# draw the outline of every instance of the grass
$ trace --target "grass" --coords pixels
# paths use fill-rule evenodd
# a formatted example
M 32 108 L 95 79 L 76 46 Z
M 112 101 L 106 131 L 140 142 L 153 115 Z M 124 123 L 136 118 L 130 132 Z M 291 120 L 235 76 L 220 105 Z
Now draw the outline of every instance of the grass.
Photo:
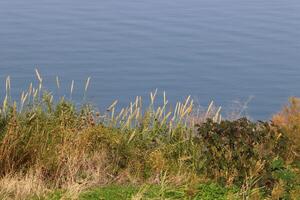
M 111 185 L 103 187 L 93 188 L 83 192 L 79 194 L 78 199 L 83 200 L 126 200 L 135 199 L 133 200 L 142 199 L 174 199 L 213 200 L 224 200 L 230 197 L 235 198 L 232 194 L 237 191 L 233 189 L 230 190 L 215 184 L 202 184 L 190 189 L 181 187 L 170 187 L 164 188 L 160 185 L 146 185 L 141 187 L 130 185 Z M 50 194 L 44 199 L 50 199 L 55 200 L 61 199 L 64 195 L 64 191 L 57 191 Z
M 178 102 L 175 106 L 170 105 L 164 91 L 162 95 L 162 104 L 157 103 L 158 91 L 150 92 L 150 105 L 144 105 L 142 97 L 138 97 L 125 108 L 117 109 L 118 102 L 114 101 L 106 110 L 100 111 L 92 106 L 84 104 L 80 107 L 64 97 L 57 98 L 44 88 L 42 75 L 36 69 L 37 85 L 30 84 L 27 91 L 22 92 L 20 100 L 14 101 L 10 94 L 10 78 L 6 78 L 6 92 L 0 111 L 0 199 L 122 199 L 272 199 L 294 199 L 299 197 L 299 158 L 298 129 L 293 128 L 300 123 L 298 101 L 274 117 L 273 122 L 252 122 L 246 119 L 228 120 L 221 116 L 221 107 L 215 107 L 213 101 L 204 112 L 199 112 L 190 95 L 182 102 Z M 85 98 L 91 79 L 87 78 L 84 93 Z M 75 88 L 73 81 L 70 90 L 70 98 Z M 56 78 L 57 88 L 61 87 L 59 78 Z
M 130 199 L 138 192 L 138 188 L 131 186 L 119 186 L 111 185 L 106 187 L 100 188 L 96 188 L 89 191 L 85 192 L 80 195 L 80 199 L 85 200 L 83 199 L 92 200 L 97 200 L 104 199 L 102 200 L 109 199 L 113 200 L 122 199 Z
M 96 199 L 94 200 L 103 199 L 112 199 L 110 200 L 117 199 L 176 199 L 192 199 L 197 200 L 195 199 L 212 200 L 223 200 L 227 199 L 227 195 L 229 192 L 225 188 L 212 184 L 203 185 L 196 186 L 192 191 L 185 188 L 167 188 L 162 190 L 161 186 L 155 185 L 149 186 L 145 186 L 140 188 L 129 186 L 110 186 L 102 188 L 98 188 L 84 193 L 80 195 L 80 199 L 86 200 L 91 199 Z

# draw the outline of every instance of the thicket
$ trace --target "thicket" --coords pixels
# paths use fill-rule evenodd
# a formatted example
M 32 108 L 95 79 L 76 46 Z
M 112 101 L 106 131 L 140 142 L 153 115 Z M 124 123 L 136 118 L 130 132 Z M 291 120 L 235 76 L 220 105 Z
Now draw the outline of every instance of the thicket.
M 55 102 L 54 97 L 43 89 L 41 76 L 37 73 L 40 83 L 38 88 L 29 87 L 28 91 L 23 93 L 20 102 L 12 102 L 8 94 L 4 99 L 0 114 L 0 173 L 1 179 L 0 194 L 1 198 L 24 198 L 23 193 L 17 197 L 14 190 L 6 185 L 15 177 L 22 178 L 31 184 L 25 196 L 38 191 L 42 194 L 52 189 L 67 189 L 76 185 L 80 188 L 86 188 L 99 185 L 120 184 L 160 184 L 162 181 L 170 185 L 185 185 L 189 194 L 193 196 L 192 188 L 196 184 L 208 182 L 213 182 L 226 187 L 237 187 L 236 198 L 249 199 L 269 198 L 276 199 L 295 199 L 300 197 L 299 190 L 299 168 L 300 100 L 293 97 L 288 105 L 270 121 L 264 122 L 253 122 L 245 118 L 230 121 L 222 119 L 220 113 L 220 108 L 213 109 L 212 103 L 202 115 L 195 114 L 194 104 L 189 96 L 183 103 L 178 102 L 175 108 L 170 107 L 164 93 L 162 106 L 155 105 L 156 92 L 150 94 L 150 105 L 145 108 L 142 103 L 142 98 L 138 97 L 126 108 L 117 113 L 115 108 L 118 102 L 113 103 L 105 112 L 100 112 L 88 105 L 84 105 L 80 108 L 69 101 L 62 98 Z M 9 92 L 10 84 L 8 78 L 6 87 Z

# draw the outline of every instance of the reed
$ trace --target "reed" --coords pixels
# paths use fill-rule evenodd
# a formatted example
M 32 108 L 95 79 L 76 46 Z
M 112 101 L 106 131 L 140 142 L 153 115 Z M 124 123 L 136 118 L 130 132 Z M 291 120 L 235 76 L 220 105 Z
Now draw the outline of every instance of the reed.
M 270 146 L 271 142 L 278 142 L 270 134 L 270 129 L 277 134 L 279 130 L 269 124 L 265 126 L 255 123 L 228 121 L 221 116 L 222 109 L 211 102 L 204 112 L 200 112 L 193 99 L 189 96 L 172 106 L 164 91 L 160 96 L 157 89 L 149 93 L 150 103 L 146 106 L 142 97 L 138 96 L 124 108 L 118 108 L 118 100 L 113 101 L 105 110 L 99 110 L 90 105 L 76 106 L 71 100 L 76 85 L 74 80 L 71 81 L 69 100 L 64 97 L 57 97 L 43 87 L 43 77 L 36 68 L 35 73 L 37 85 L 31 83 L 26 90 L 21 92 L 19 100 L 14 100 L 11 96 L 11 82 L 10 77 L 6 78 L 6 93 L 0 109 L 0 182 L 6 182 L 10 180 L 14 184 L 21 185 L 25 182 L 19 182 L 14 178 L 26 180 L 30 178 L 31 183 L 23 192 L 15 190 L 10 187 L 0 187 L 0 195 L 7 195 L 9 190 L 20 199 L 27 198 L 32 188 L 37 187 L 37 196 L 50 190 L 61 189 L 70 191 L 67 196 L 77 198 L 74 194 L 96 185 L 119 184 L 160 184 L 161 195 L 165 195 L 169 185 L 184 185 L 191 187 L 190 183 L 210 181 L 219 182 L 221 178 L 226 178 L 224 182 L 230 185 L 237 178 L 240 182 L 240 195 L 246 198 L 263 189 L 256 180 L 263 180 L 267 174 L 267 165 L 263 166 L 263 170 L 256 170 L 258 163 L 273 163 L 262 160 L 257 161 L 256 157 L 246 158 L 243 154 L 238 154 L 242 160 L 240 165 L 247 176 L 240 178 L 236 168 L 227 170 L 222 169 L 223 157 L 220 153 L 227 157 L 227 162 L 232 160 L 232 166 L 237 166 L 233 158 L 234 152 L 244 152 L 244 149 L 236 149 L 231 144 L 232 136 L 239 135 L 249 142 L 248 133 L 257 134 L 261 137 L 255 144 L 249 143 L 245 144 L 244 140 L 237 137 L 243 148 L 252 146 L 256 156 L 267 152 L 274 160 L 281 155 L 272 149 L 268 151 L 260 148 Z M 91 78 L 87 78 L 83 93 L 83 101 L 85 102 Z M 133 198 L 141 199 L 148 187 L 144 186 Z M 58 90 L 62 87 L 58 76 L 56 79 L 56 85 Z M 287 138 L 288 143 L 289 134 L 282 133 L 278 138 Z M 214 159 L 209 158 L 210 152 L 216 155 Z M 283 167 L 287 167 L 291 163 L 290 159 Z M 217 145 L 210 145 L 212 139 Z M 244 163 L 250 163 L 248 168 Z M 158 98 L 163 99 L 160 104 Z M 204 163 L 211 163 L 205 167 Z M 288 191 L 295 191 L 293 187 Z M 298 144 L 293 143 L 293 148 Z M 223 150 L 215 150 L 219 147 Z M 214 134 L 214 138 L 209 137 Z

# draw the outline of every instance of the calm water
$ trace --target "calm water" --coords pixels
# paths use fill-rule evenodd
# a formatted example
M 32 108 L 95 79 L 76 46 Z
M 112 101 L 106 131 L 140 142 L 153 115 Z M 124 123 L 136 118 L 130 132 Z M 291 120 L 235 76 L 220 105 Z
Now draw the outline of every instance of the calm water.
M 88 98 L 101 107 L 107 106 L 115 99 L 120 99 L 121 106 L 127 103 L 137 95 L 147 96 L 150 91 L 156 88 L 166 91 L 170 99 L 174 102 L 190 94 L 199 101 L 201 105 L 207 105 L 212 98 L 218 104 L 228 108 L 235 100 L 246 101 L 250 96 L 254 97 L 250 103 L 248 112 L 253 118 L 260 119 L 268 118 L 282 106 L 290 95 L 300 95 L 300 0 L 295 0 L 172 0 L 37 0 L 0 0 L 0 58 L 1 98 L 3 98 L 4 84 L 4 76 L 12 75 L 13 94 L 15 95 L 34 78 L 34 69 L 37 65 L 45 80 L 46 88 L 55 89 L 55 76 L 59 75 L 62 80 L 63 90 L 58 92 L 68 94 L 71 80 L 75 79 L 75 99 L 81 99 L 85 80 L 88 76 L 92 77 Z

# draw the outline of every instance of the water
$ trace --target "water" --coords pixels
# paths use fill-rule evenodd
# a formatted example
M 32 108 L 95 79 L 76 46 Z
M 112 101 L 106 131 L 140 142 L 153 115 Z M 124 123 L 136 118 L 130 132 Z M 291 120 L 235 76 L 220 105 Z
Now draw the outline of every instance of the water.
M 253 96 L 248 112 L 254 119 L 265 119 L 281 108 L 289 96 L 300 94 L 300 0 L 253 0 L 249 1 L 233 0 L 111 0 L 91 0 L 87 1 L 77 0 L 1 0 L 0 5 L 0 79 L 4 82 L 4 77 L 11 74 L 12 80 L 13 95 L 17 95 L 34 77 L 34 68 L 38 67 L 44 78 L 45 86 L 50 89 L 55 89 L 55 76 L 59 75 L 62 81 L 63 88 L 57 93 L 68 94 L 71 80 L 75 79 L 75 90 L 73 98 L 78 100 L 82 98 L 84 83 L 88 76 L 93 77 L 88 94 L 89 100 L 101 107 L 107 106 L 115 99 L 119 99 L 122 106 L 138 95 L 146 96 L 154 89 L 166 90 L 168 97 L 174 102 L 190 94 L 204 106 L 211 100 L 224 107 L 229 107 L 235 100 L 244 101 Z M 4 93 L 4 84 L 1 85 L 1 99 Z

